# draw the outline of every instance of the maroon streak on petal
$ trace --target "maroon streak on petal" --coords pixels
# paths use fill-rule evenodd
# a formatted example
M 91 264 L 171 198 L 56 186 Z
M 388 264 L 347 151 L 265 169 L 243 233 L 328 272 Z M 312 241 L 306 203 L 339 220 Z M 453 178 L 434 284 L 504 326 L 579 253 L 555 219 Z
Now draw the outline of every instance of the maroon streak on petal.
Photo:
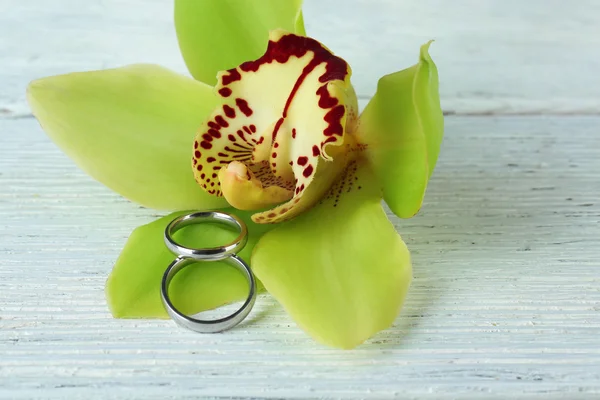
M 275 61 L 279 63 L 285 63 L 293 56 L 300 58 L 310 51 L 314 54 L 314 59 L 318 64 L 322 63 L 326 63 L 326 71 L 318 78 L 322 82 L 326 82 L 332 80 L 344 80 L 348 72 L 348 67 L 346 62 L 342 59 L 335 56 L 316 40 L 306 37 L 289 34 L 281 37 L 277 42 L 269 41 L 265 54 L 255 61 L 249 61 L 242 64 L 239 68 L 245 72 L 256 72 L 264 64 L 269 64 Z
M 273 141 L 276 139 L 278 132 L 284 121 L 284 118 L 280 118 L 277 122 L 274 128 L 272 135 L 272 139 Z
M 329 136 L 334 135 L 339 135 L 339 136 L 343 135 L 343 127 L 341 123 L 341 120 L 345 113 L 345 107 L 342 105 L 338 105 L 331 110 L 325 115 L 324 119 L 329 125 L 324 131 L 324 135 Z

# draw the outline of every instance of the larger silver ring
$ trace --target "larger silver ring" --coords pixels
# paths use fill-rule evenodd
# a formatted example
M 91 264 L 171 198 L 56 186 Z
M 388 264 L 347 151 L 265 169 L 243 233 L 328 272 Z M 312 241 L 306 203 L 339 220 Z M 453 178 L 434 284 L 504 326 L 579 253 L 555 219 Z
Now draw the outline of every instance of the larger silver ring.
M 161 288 L 161 295 L 163 303 L 170 317 L 179 325 L 194 331 L 201 333 L 215 333 L 230 329 L 244 320 L 251 310 L 256 300 L 256 282 L 249 266 L 240 258 L 236 255 L 232 255 L 222 261 L 238 269 L 245 277 L 249 286 L 249 293 L 243 305 L 231 315 L 215 320 L 200 320 L 184 314 L 175 308 L 169 297 L 168 290 L 173 277 L 184 268 L 199 261 L 191 258 L 179 257 L 172 262 L 164 273 Z
M 204 212 L 197 212 L 181 216 L 173 220 L 166 228 L 164 234 L 165 244 L 170 251 L 179 256 L 183 256 L 203 261 L 214 261 L 226 259 L 242 250 L 248 239 L 247 228 L 245 224 L 239 217 L 225 213 L 216 211 L 208 211 Z M 178 244 L 172 237 L 175 232 L 186 226 L 204 222 L 215 222 L 224 224 L 236 228 L 239 232 L 238 237 L 231 243 L 221 246 L 210 248 L 191 248 Z

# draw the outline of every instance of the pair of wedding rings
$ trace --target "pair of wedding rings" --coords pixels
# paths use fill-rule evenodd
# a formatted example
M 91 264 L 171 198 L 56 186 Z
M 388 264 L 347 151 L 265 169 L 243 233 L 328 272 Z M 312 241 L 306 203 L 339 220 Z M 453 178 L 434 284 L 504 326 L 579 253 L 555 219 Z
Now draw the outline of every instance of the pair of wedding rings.
M 174 219 L 166 228 L 164 234 L 165 244 L 169 250 L 178 256 L 167 268 L 163 276 L 161 287 L 161 297 L 166 310 L 170 317 L 179 325 L 200 333 L 213 333 L 223 331 L 234 327 L 247 317 L 255 302 L 257 292 L 255 279 L 249 265 L 237 255 L 247 243 L 248 237 L 248 231 L 244 222 L 236 216 L 222 212 L 210 211 L 187 214 Z M 173 304 L 169 296 L 169 287 L 174 276 L 185 268 L 196 263 L 211 262 L 222 261 L 242 272 L 248 283 L 249 291 L 247 298 L 240 308 L 233 313 L 223 318 L 212 320 L 198 319 L 180 312 Z M 239 233 L 238 237 L 232 242 L 223 246 L 208 248 L 190 248 L 177 243 L 173 238 L 174 233 L 187 226 L 207 222 L 219 223 L 235 228 Z

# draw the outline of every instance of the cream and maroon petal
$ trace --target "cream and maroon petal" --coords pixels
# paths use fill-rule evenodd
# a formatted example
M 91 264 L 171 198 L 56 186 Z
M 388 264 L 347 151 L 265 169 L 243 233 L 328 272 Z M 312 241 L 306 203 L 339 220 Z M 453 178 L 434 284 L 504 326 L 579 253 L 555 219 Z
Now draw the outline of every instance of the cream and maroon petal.
M 325 47 L 313 39 L 277 30 L 272 32 L 266 53 L 257 60 L 244 63 L 238 67 L 218 74 L 217 92 L 225 103 L 221 109 L 217 110 L 199 132 L 193 162 L 197 181 L 208 190 L 216 190 L 213 194 L 222 195 L 224 190 L 226 199 L 240 197 L 235 191 L 246 190 L 248 182 L 230 179 L 226 188 L 221 188 L 218 182 L 213 185 L 212 176 L 205 173 L 206 168 L 219 169 L 233 161 L 238 161 L 247 165 L 253 170 L 252 165 L 259 164 L 262 171 L 267 164 L 272 173 L 255 175 L 265 191 L 271 186 L 277 186 L 287 190 L 292 186 L 294 199 L 278 208 L 277 218 L 271 216 L 269 222 L 276 222 L 296 214 L 295 208 L 306 208 L 318 201 L 318 196 L 334 179 L 338 167 L 332 161 L 335 147 L 343 146 L 347 115 L 346 102 L 353 109 L 355 98 L 347 100 L 351 87 L 349 79 L 351 72 L 346 62 L 335 56 Z M 307 189 L 318 179 L 323 181 L 313 191 Z M 332 169 L 328 171 L 317 173 L 317 169 Z M 305 196 L 314 191 L 316 196 Z M 263 181 L 263 175 L 271 178 Z
M 224 195 L 228 200 L 243 199 L 243 192 L 252 188 L 252 201 L 240 202 L 240 206 L 259 209 L 272 205 L 273 198 L 284 201 L 291 188 L 293 199 L 276 209 L 276 217 L 267 211 L 268 222 L 275 222 L 292 216 L 315 203 L 331 183 L 339 171 L 338 163 L 331 163 L 330 146 L 341 146 L 344 142 L 347 94 L 351 87 L 349 81 L 350 69 L 345 61 L 335 56 L 317 41 L 278 30 L 271 32 L 267 52 L 258 60 L 245 63 L 236 68 L 219 73 L 216 91 L 225 102 L 200 129 L 195 144 L 193 162 L 196 181 L 211 194 Z M 222 168 L 232 162 L 244 163 L 253 174 L 253 179 L 237 179 L 235 174 L 222 173 L 223 178 L 215 180 Z M 316 179 L 321 181 L 313 190 L 307 190 Z M 227 179 L 227 185 L 222 185 L 221 179 Z M 272 185 L 284 190 L 272 190 Z

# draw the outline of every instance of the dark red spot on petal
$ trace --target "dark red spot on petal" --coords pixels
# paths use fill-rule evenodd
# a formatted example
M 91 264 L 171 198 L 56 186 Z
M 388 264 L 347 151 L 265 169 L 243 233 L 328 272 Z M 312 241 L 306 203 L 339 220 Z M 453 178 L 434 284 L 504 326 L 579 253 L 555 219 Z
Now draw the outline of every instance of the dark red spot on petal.
M 197 149 L 199 144 L 197 141 L 194 141 L 194 149 Z
M 318 156 L 320 155 L 320 151 L 318 146 L 316 145 L 314 145 L 312 149 L 313 153 L 313 156 Z
M 216 161 L 216 158 L 212 157 L 209 157 L 205 160 L 209 163 L 213 163 L 212 162 Z
M 215 117 L 215 122 L 220 125 L 220 126 L 225 128 L 229 126 L 229 123 L 221 116 L 219 115 Z
M 225 87 L 218 90 L 219 94 L 223 97 L 228 97 L 232 94 L 232 90 L 229 88 Z
M 212 121 L 210 121 L 206 124 L 208 125 L 210 129 L 220 130 L 221 128 L 221 126 L 216 123 Z
M 214 172 L 212 175 L 212 178 L 216 178 L 217 176 L 216 172 L 215 174 Z
M 206 141 L 202 141 L 200 145 L 201 145 L 202 148 L 207 149 L 207 150 L 212 148 L 212 144 Z
M 241 80 L 241 75 L 237 69 L 238 68 L 234 68 L 227 71 L 228 74 L 224 74 L 222 77 L 222 83 L 224 86 L 228 85 L 233 82 Z
M 276 142 L 275 144 L 274 142 L 274 146 L 272 147 L 277 148 L 279 147 L 279 143 Z
M 209 142 L 213 140 L 213 138 L 210 134 L 206 133 L 207 134 L 203 134 L 202 137 L 204 140 Z
M 273 218 L 277 216 L 276 215 L 275 213 L 271 213 L 270 214 L 269 213 L 267 217 L 269 218 Z
M 203 165 L 202 164 L 198 164 L 196 167 L 197 171 L 201 171 L 203 169 Z
M 242 113 L 248 117 L 252 115 L 253 114 L 253 110 L 249 107 L 248 102 L 245 100 L 240 98 L 236 98 L 236 104 Z
M 250 131 L 251 129 L 252 133 L 255 133 L 257 130 L 256 126 L 252 124 L 250 126 Z
M 202 178 L 200 179 L 205 179 L 206 176 L 203 172 L 200 177 Z
M 273 152 L 271 156 L 273 157 L 271 158 L 276 158 L 277 157 L 277 153 L 275 152 Z
M 235 110 L 231 107 L 227 105 L 223 105 L 223 110 L 225 114 L 228 118 L 235 118 L 236 112 L 235 114 Z
M 200 151 L 196 151 L 195 150 L 194 155 L 196 158 L 200 158 L 201 156 L 201 155 Z
M 308 161 L 308 157 L 304 156 L 302 156 L 298 158 L 297 163 L 298 165 L 302 166 L 306 165 Z
M 303 172 L 303 176 L 308 178 L 313 172 L 313 170 L 314 170 L 312 165 L 308 165 L 304 170 Z
M 236 141 L 235 136 L 231 134 L 229 134 L 228 137 L 229 141 L 234 142 Z
M 296 130 L 294 127 L 292 130 L 292 138 L 295 139 L 296 137 Z

